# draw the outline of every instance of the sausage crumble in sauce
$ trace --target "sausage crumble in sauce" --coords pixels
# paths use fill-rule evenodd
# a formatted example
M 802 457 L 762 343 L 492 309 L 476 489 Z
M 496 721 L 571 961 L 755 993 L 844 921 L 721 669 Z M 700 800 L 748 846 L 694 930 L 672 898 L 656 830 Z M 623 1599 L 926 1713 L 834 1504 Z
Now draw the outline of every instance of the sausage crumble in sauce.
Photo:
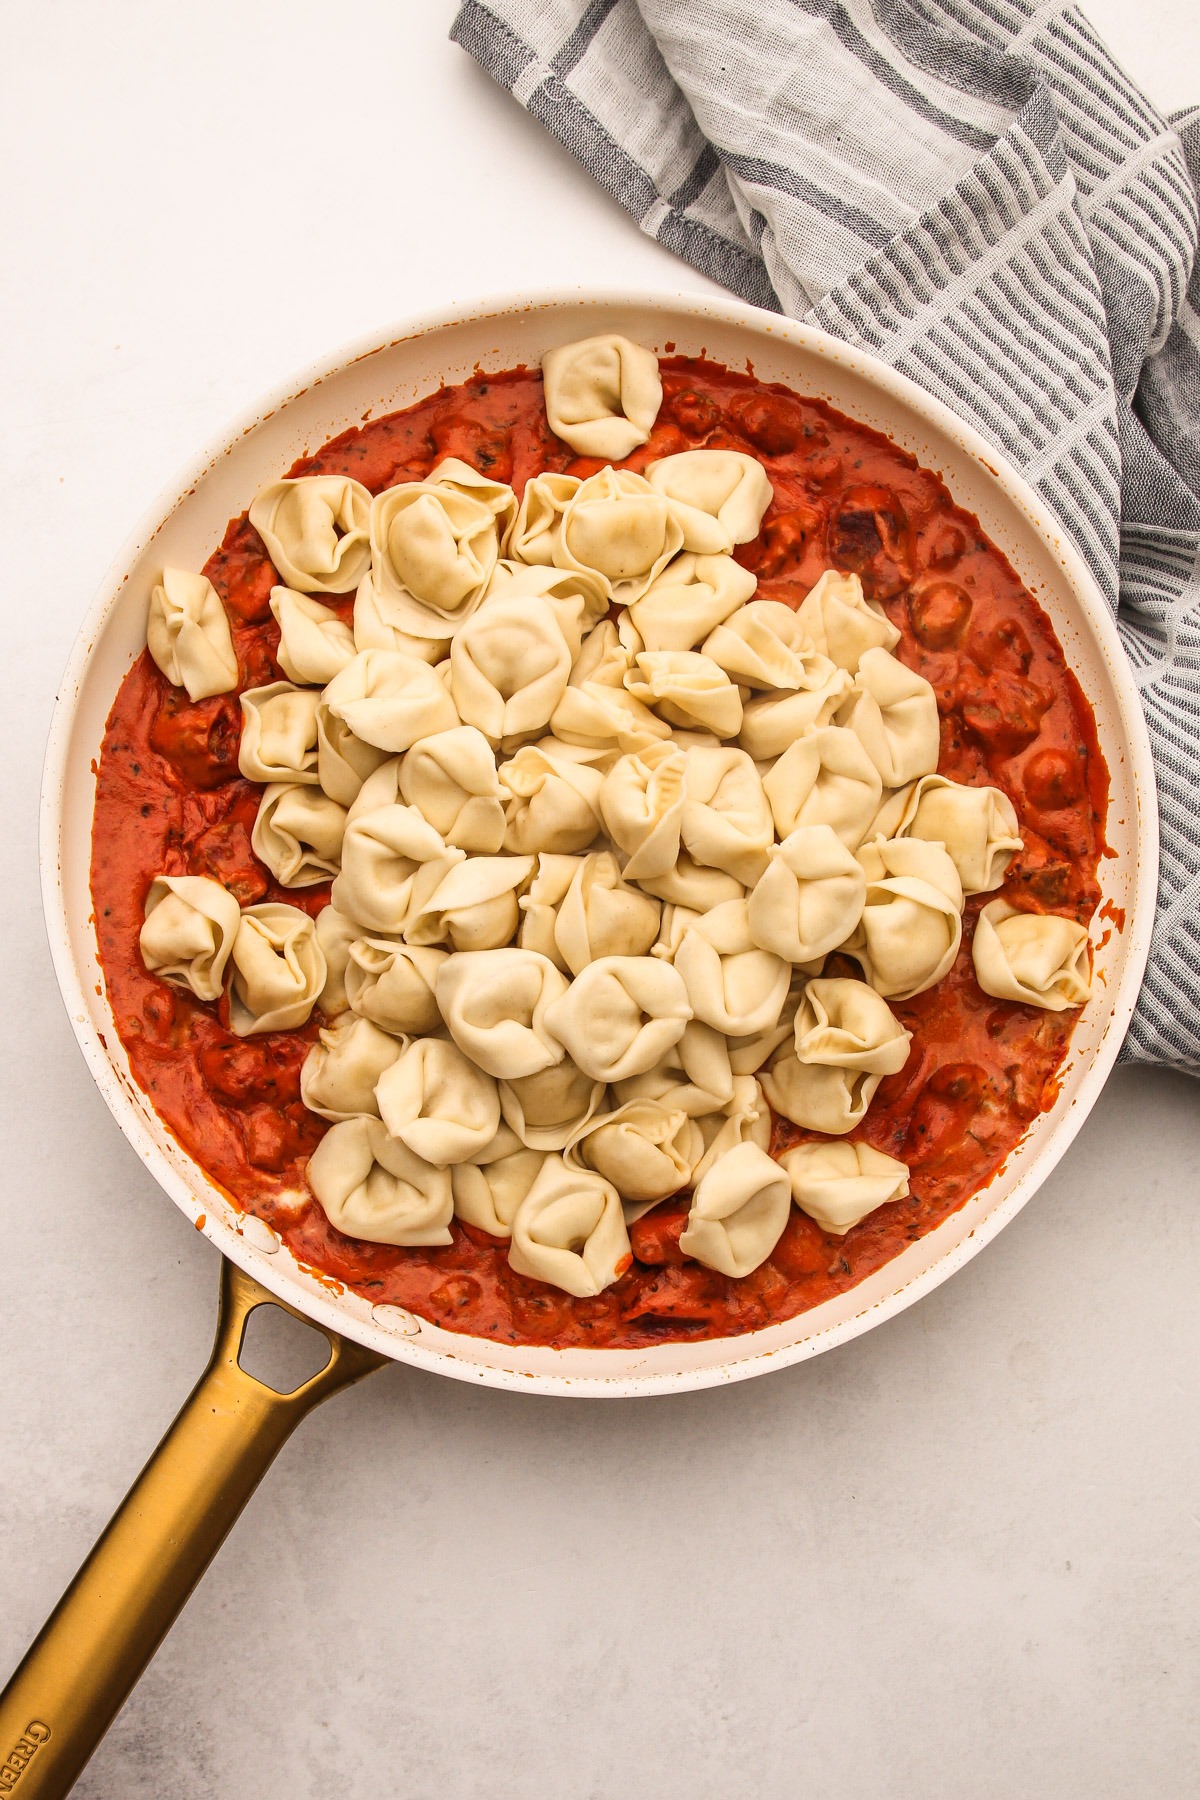
M 701 446 L 745 451 L 763 461 L 775 493 L 758 537 L 735 553 L 759 578 L 757 597 L 798 604 L 826 568 L 855 573 L 902 634 L 894 653 L 935 687 L 941 722 L 939 772 L 971 785 L 995 784 L 1014 801 L 1024 842 L 998 891 L 967 899 L 962 946 L 951 972 L 933 988 L 891 1008 L 914 1036 L 906 1067 L 883 1080 L 863 1123 L 850 1135 L 908 1164 L 911 1192 L 836 1237 L 795 1206 L 775 1251 L 748 1277 L 733 1280 L 681 1255 L 687 1196 L 660 1204 L 630 1227 L 633 1265 L 596 1298 L 577 1299 L 511 1269 L 503 1243 L 455 1218 L 449 1246 L 400 1249 L 339 1234 L 305 1186 L 306 1161 L 329 1126 L 301 1103 L 299 1072 L 322 1019 L 291 1031 L 239 1038 L 228 1029 L 228 995 L 214 1008 L 146 973 L 138 948 L 147 888 L 157 874 L 211 875 L 246 905 L 280 899 L 315 915 L 328 903 L 328 886 L 281 890 L 250 849 L 260 789 L 238 775 L 240 713 L 237 692 L 191 704 L 143 652 L 125 678 L 108 719 L 98 777 L 91 867 L 96 926 L 109 999 L 134 1075 L 173 1134 L 242 1209 L 270 1223 L 299 1260 L 375 1302 L 397 1303 L 444 1328 L 497 1340 L 554 1346 L 623 1347 L 740 1334 L 798 1314 L 859 1283 L 954 1212 L 992 1177 L 1037 1114 L 1052 1103 L 1077 1011 L 1052 1012 L 989 998 L 975 980 L 970 944 L 980 906 L 1001 896 L 1021 909 L 1088 921 L 1096 906 L 1108 783 L 1091 713 L 1045 615 L 974 518 L 955 506 L 941 479 L 885 438 L 820 403 L 705 360 L 663 359 L 663 404 L 650 440 L 621 465 L 639 471 L 654 459 Z M 530 475 L 552 469 L 588 476 L 603 465 L 574 455 L 548 428 L 539 373 L 523 369 L 476 377 L 346 433 L 296 465 L 291 475 L 350 475 L 373 492 L 424 476 L 450 455 L 521 492 Z M 229 615 L 242 689 L 281 679 L 269 593 L 278 580 L 259 537 L 243 515 L 204 566 Z M 776 1118 L 771 1147 L 775 1155 L 814 1136 Z M 825 975 L 858 975 L 857 965 L 833 955 Z M 349 623 L 353 595 L 325 600 Z

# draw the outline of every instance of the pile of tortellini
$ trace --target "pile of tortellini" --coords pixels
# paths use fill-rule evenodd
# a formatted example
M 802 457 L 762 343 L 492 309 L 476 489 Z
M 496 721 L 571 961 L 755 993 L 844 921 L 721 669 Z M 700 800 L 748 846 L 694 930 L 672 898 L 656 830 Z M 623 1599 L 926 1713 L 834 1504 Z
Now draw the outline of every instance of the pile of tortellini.
M 726 1276 L 744 1277 L 772 1253 L 794 1202 L 834 1233 L 909 1190 L 906 1165 L 844 1136 L 862 1121 L 880 1080 L 904 1067 L 911 1037 L 888 1006 L 938 983 L 959 953 L 964 896 L 996 888 L 1021 841 L 1008 797 L 938 776 L 939 720 L 932 687 L 892 654 L 900 634 L 852 575 L 827 571 L 798 608 L 755 598 L 756 580 L 730 553 L 757 535 L 773 489 L 758 460 L 730 449 L 693 450 L 628 470 L 534 476 L 521 496 L 456 459 L 375 496 L 347 476 L 282 478 L 260 492 L 249 512 L 282 582 L 271 594 L 285 679 L 242 693 L 241 774 L 263 786 L 252 848 L 284 888 L 332 882 L 331 903 L 316 917 L 282 903 L 246 907 L 207 877 L 159 877 L 149 891 L 141 948 L 147 968 L 212 1002 L 229 982 L 229 1024 L 241 1035 L 298 1027 L 318 1005 L 327 1021 L 302 1070 L 305 1104 L 333 1124 L 309 1162 L 309 1184 L 332 1222 L 351 1236 L 403 1246 L 447 1244 L 453 1214 L 509 1243 L 512 1268 L 581 1297 L 599 1293 L 630 1264 L 629 1223 L 672 1194 L 693 1191 L 680 1249 Z M 662 398 L 655 356 L 620 337 L 603 337 L 552 350 L 543 363 L 549 423 L 582 456 L 620 460 L 647 439 Z M 1020 914 L 999 899 L 984 908 L 973 943 L 977 976 L 990 995 L 1056 1009 L 1081 1003 L 1089 986 L 1086 932 L 1068 920 Z M 158 667 L 194 699 L 233 690 L 238 668 L 223 603 L 205 577 L 167 569 L 152 595 L 147 642 Z M 827 1139 L 770 1158 L 770 1109 Z M 821 978 L 832 951 L 854 959 L 863 979 Z M 352 628 L 316 597 L 356 590 Z

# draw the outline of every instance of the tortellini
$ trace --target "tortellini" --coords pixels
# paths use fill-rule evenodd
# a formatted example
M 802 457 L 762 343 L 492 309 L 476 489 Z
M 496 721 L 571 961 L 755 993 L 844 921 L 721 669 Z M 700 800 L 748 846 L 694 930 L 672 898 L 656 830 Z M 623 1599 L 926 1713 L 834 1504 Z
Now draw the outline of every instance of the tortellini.
M 139 938 L 140 953 L 146 969 L 177 987 L 188 988 L 200 1001 L 215 1001 L 222 994 L 225 972 L 240 925 L 241 912 L 237 899 L 218 883 L 204 876 L 163 876 L 152 881 L 145 902 L 145 920 Z
M 323 791 L 340 805 L 348 808 L 354 804 L 366 779 L 388 759 L 387 752 L 356 737 L 343 720 L 332 713 L 322 697 L 315 710 L 317 780 Z
M 700 555 L 684 552 L 667 565 L 639 600 L 633 601 L 622 618 L 623 629 L 627 619 L 637 635 L 631 650 L 666 651 L 694 649 L 753 595 L 758 579 L 728 555 Z
M 1057 915 L 1022 912 L 1000 899 L 984 905 L 976 924 L 972 948 L 976 977 L 983 991 L 995 997 L 1056 1012 L 1081 1005 L 1091 996 L 1090 949 L 1087 929 L 1075 921 Z
M 479 730 L 495 745 L 539 733 L 548 725 L 571 674 L 572 654 L 553 605 L 530 594 L 491 602 L 473 615 L 451 642 L 449 691 L 462 722 Z
M 437 973 L 449 952 L 437 947 L 405 944 L 390 938 L 358 935 L 349 946 L 344 976 L 345 999 L 353 1011 L 391 1034 L 419 1036 L 436 1031 L 442 1022 L 435 997 Z
M 544 1281 L 580 1298 L 594 1296 L 618 1279 L 633 1260 L 619 1194 L 610 1182 L 590 1170 L 567 1167 L 559 1156 L 548 1155 L 513 1219 L 509 1263 L 517 1273 Z
M 624 874 L 630 881 L 669 873 L 679 858 L 688 763 L 685 754 L 673 744 L 665 743 L 621 756 L 603 779 L 598 798 L 600 815 L 610 837 L 627 858 Z
M 709 731 L 721 739 L 736 736 L 743 722 L 742 693 L 716 661 L 703 653 L 692 651 L 644 651 L 636 654 L 635 667 L 624 679 L 629 692 L 646 705 L 657 709 L 663 719 L 682 728 Z
M 264 789 L 251 837 L 252 848 L 282 887 L 311 886 L 325 881 L 338 872 L 348 812 L 318 788 L 292 783 L 273 783 Z
M 500 1107 L 495 1081 L 476 1067 L 456 1045 L 439 1038 L 420 1038 L 409 1044 L 381 1075 L 376 1086 L 377 1107 L 389 1134 L 437 1169 L 474 1159 L 487 1148 L 500 1126 Z
M 879 995 L 862 983 L 841 978 L 810 982 L 796 1014 L 794 1046 L 779 1048 L 762 1076 L 762 1085 L 774 1110 L 802 1127 L 834 1136 L 842 1135 L 861 1123 L 883 1075 L 898 1073 L 907 1061 L 910 1037 Z
M 520 947 L 534 951 L 549 958 L 559 969 L 566 971 L 567 965 L 555 939 L 558 909 L 585 857 L 542 852 L 537 855 L 535 871 L 517 902 L 522 915 L 518 934 Z
M 322 1029 L 301 1070 L 301 1096 L 307 1108 L 334 1122 L 361 1116 L 380 1116 L 374 1090 L 382 1075 L 401 1056 L 402 1044 L 366 1019 L 347 1014 L 331 1026 Z
M 781 840 L 803 825 L 829 824 L 849 850 L 857 850 L 878 811 L 882 790 L 881 776 L 854 732 L 834 725 L 813 731 L 797 740 L 778 759 L 762 782 Z
M 507 1154 L 485 1164 L 464 1162 L 451 1165 L 450 1172 L 455 1216 L 498 1239 L 509 1239 L 516 1212 L 530 1191 L 546 1158 L 546 1152 L 519 1146 Z
M 686 908 L 676 908 L 672 926 L 678 933 L 678 943 L 659 947 L 671 951 L 674 969 L 683 980 L 694 1017 L 721 1032 L 738 1038 L 769 1029 L 778 1021 L 791 981 L 791 964 L 757 946 L 751 935 L 746 901 L 737 899 L 725 902 L 704 913 L 689 914 Z
M 557 1064 L 536 1073 L 499 1082 L 499 1096 L 504 1120 L 524 1146 L 544 1151 L 563 1149 L 594 1114 L 604 1098 L 605 1085 L 584 1074 L 570 1057 L 564 1056 Z
M 452 865 L 463 860 L 463 851 L 447 847 L 441 837 L 416 808 L 397 803 L 398 762 L 392 758 L 368 778 L 349 813 L 342 845 L 341 869 L 334 882 L 330 898 L 341 912 L 360 921 L 365 928 L 384 933 L 400 933 L 410 909 L 421 904 Z
M 799 619 L 815 649 L 852 675 L 857 674 L 862 655 L 875 646 L 891 651 L 899 641 L 900 633 L 879 606 L 864 599 L 860 576 L 826 570 L 798 608 Z
M 662 402 L 662 388 L 657 358 L 651 351 L 617 334 L 607 334 L 556 347 L 541 358 L 546 412 L 552 431 L 580 455 L 615 462 L 623 460 L 649 437 Z
M 692 1171 L 692 1183 L 697 1183 L 734 1145 L 751 1142 L 766 1153 L 769 1149 L 771 1134 L 771 1120 L 768 1104 L 760 1083 L 751 1075 L 736 1075 L 733 1080 L 733 1094 L 722 1110 L 701 1117 L 698 1123 L 705 1150 Z
M 798 739 L 820 727 L 832 724 L 838 711 L 852 689 L 852 677 L 824 657 L 818 665 L 809 664 L 809 673 L 817 677 L 815 684 L 795 690 L 755 694 L 745 705 L 737 743 L 758 763 L 771 761 L 780 756 Z
M 755 600 L 743 605 L 705 639 L 701 650 L 721 666 L 732 681 L 751 689 L 769 692 L 810 688 L 824 676 L 830 661 L 815 651 L 795 610 L 779 601 Z
M 239 671 L 227 616 L 215 588 L 206 576 L 167 567 L 151 592 L 147 630 L 147 644 L 151 657 L 169 682 L 185 688 L 192 702 L 231 691 L 237 684 Z
M 954 963 L 961 940 L 962 887 L 955 866 L 941 845 L 917 839 L 876 840 L 859 853 L 868 880 L 859 926 L 842 948 L 862 965 L 867 981 L 885 998 L 909 999 L 940 981 Z
M 687 1184 L 704 1147 L 699 1127 L 681 1108 L 671 1108 L 656 1100 L 638 1099 L 623 1103 L 612 1111 L 593 1117 L 573 1139 L 564 1158 L 567 1165 L 591 1169 L 613 1183 L 625 1204 L 627 1221 L 631 1203 L 635 1208 L 663 1200 Z
M 848 977 L 809 980 L 796 1012 L 794 1038 L 797 1057 L 803 1062 L 855 1070 L 878 1076 L 900 1073 L 907 1061 L 912 1034 L 896 1019 L 884 999 L 868 985 Z
M 530 596 L 545 600 L 552 608 L 573 655 L 577 657 L 583 640 L 604 617 L 608 606 L 608 598 L 603 584 L 598 577 L 579 571 L 562 570 L 548 565 L 525 563 L 503 557 L 497 564 L 482 603 L 484 608 L 496 601 Z
M 843 1135 L 862 1122 L 881 1078 L 863 1071 L 800 1061 L 794 1052 L 785 1046 L 776 1053 L 758 1078 L 774 1111 L 804 1128 L 834 1136 Z
M 498 559 L 501 527 L 507 527 L 517 512 L 513 490 L 484 478 L 456 459 L 446 459 L 426 481 L 401 484 L 378 494 L 371 504 L 370 525 L 374 603 L 383 622 L 415 636 L 432 639 L 449 639 L 480 604 Z
M 315 919 L 315 933 L 326 962 L 326 978 L 316 1003 L 328 1019 L 347 1011 L 349 1003 L 346 990 L 346 978 L 352 946 L 359 937 L 362 929 L 358 922 L 348 918 L 332 905 L 326 905 Z
M 505 834 L 504 794 L 498 779 L 493 752 L 484 734 L 470 725 L 460 725 L 417 741 L 403 758 L 398 775 L 398 791 L 405 802 L 416 808 L 447 844 L 472 853 L 490 855 L 500 851 Z
M 649 1071 L 681 1036 L 692 1011 L 682 976 L 671 966 L 652 957 L 612 955 L 590 963 L 546 1010 L 546 1025 L 584 1073 L 599 1081 L 614 1082 Z
M 510 557 L 532 567 L 546 567 L 559 564 L 558 548 L 561 541 L 562 521 L 568 506 L 582 486 L 581 478 L 548 470 L 530 478 L 527 482 L 516 518 L 507 535 L 505 548 Z M 563 571 L 568 575 L 579 575 L 595 585 L 604 602 L 601 613 L 606 609 L 610 594 L 608 582 L 597 573 L 577 570 L 566 564 Z
M 356 651 L 378 649 L 399 652 L 434 665 L 442 661 L 446 653 L 446 639 L 422 637 L 405 630 L 385 619 L 372 575 L 368 570 L 356 592 L 353 613 L 353 637 Z
M 754 1142 L 744 1141 L 730 1148 L 705 1174 L 695 1189 L 686 1224 L 678 1242 L 684 1254 L 732 1278 L 742 1278 L 761 1265 L 772 1253 L 787 1223 L 791 1202 L 790 1183 L 784 1170 Z
M 752 886 L 767 869 L 768 854 L 774 840 L 772 816 L 758 772 L 746 752 L 732 746 L 689 748 L 686 752 L 686 787 L 680 833 L 683 845 L 696 863 L 724 870 L 745 886 Z
M 895 789 L 936 770 L 940 746 L 940 722 L 933 688 L 929 682 L 882 648 L 874 647 L 862 653 L 852 693 L 837 716 L 838 723 L 854 731 L 879 772 L 884 786 Z
M 773 488 L 762 464 L 749 454 L 723 449 L 699 449 L 683 452 L 648 464 L 646 474 L 651 485 L 670 500 L 684 533 L 684 550 L 707 555 L 723 553 L 756 537 L 763 517 L 773 498 Z
M 324 689 L 323 702 L 330 712 L 341 719 L 357 738 L 390 754 L 405 751 L 422 738 L 454 728 L 460 721 L 453 700 L 434 669 L 418 659 L 394 651 L 370 650 L 359 652 Z
M 631 665 L 631 654 L 618 640 L 618 633 L 611 621 L 604 620 L 585 639 L 565 689 L 549 720 L 553 733 L 563 741 L 611 753 L 634 752 L 670 737 L 670 727 L 628 691 L 623 683 Z
M 314 1151 L 306 1172 L 311 1189 L 333 1226 L 347 1235 L 367 1241 L 405 1247 L 450 1244 L 453 1197 L 449 1172 L 433 1167 L 389 1135 L 379 1118 L 357 1117 L 334 1125 Z
M 529 879 L 534 867 L 534 857 L 475 857 L 456 863 L 447 870 L 436 887 L 418 904 L 410 906 L 402 931 L 411 944 L 445 944 L 455 951 L 480 951 L 504 947 L 516 936 L 519 917 L 517 890 Z
M 668 904 L 704 913 L 728 901 L 744 898 L 744 886 L 736 878 L 724 871 L 698 864 L 685 852 L 681 852 L 673 866 L 660 876 L 641 876 L 638 882 L 645 890 Z
M 310 915 L 284 903 L 263 903 L 243 910 L 231 953 L 232 973 L 229 995 L 229 1028 L 240 1036 L 292 1029 L 306 1022 L 326 982 L 326 963 Z
M 523 746 L 512 759 L 500 765 L 498 776 L 506 796 L 504 849 L 519 856 L 546 851 L 563 854 L 586 849 L 600 829 L 599 801 L 604 775 L 578 751 L 550 736 L 536 744 Z
M 239 772 L 262 788 L 251 848 L 280 888 L 332 887 L 320 913 L 273 903 L 248 907 L 204 876 L 159 876 L 147 895 L 140 949 L 147 969 L 213 1006 L 238 1036 L 322 1025 L 300 1071 L 301 1100 L 331 1126 L 309 1162 L 310 1187 L 337 1231 L 397 1246 L 450 1245 L 452 1220 L 505 1245 L 516 1275 L 589 1298 L 619 1280 L 632 1261 L 628 1227 L 677 1192 L 692 1193 L 679 1253 L 738 1281 L 772 1256 L 794 1203 L 835 1237 L 910 1190 L 906 1164 L 849 1138 L 884 1080 L 901 1090 L 913 1036 L 891 1008 L 942 981 L 960 956 L 965 896 L 997 890 L 1023 840 L 1008 796 L 936 773 L 942 737 L 934 687 L 893 654 L 901 634 L 853 575 L 829 569 L 796 607 L 767 595 L 731 552 L 757 538 L 775 495 L 756 457 L 720 446 L 647 460 L 644 474 L 613 466 L 649 440 L 663 392 L 654 355 L 612 335 L 549 351 L 542 364 L 549 425 L 596 473 L 532 473 L 522 494 L 453 457 L 375 496 L 349 477 L 292 477 L 263 488 L 250 512 L 280 579 L 270 592 L 283 679 L 242 692 Z M 978 986 L 1000 1000 L 1060 1011 L 1089 995 L 1090 947 L 1085 927 L 994 900 L 980 912 L 971 943 Z M 165 676 L 195 700 L 236 690 L 240 674 L 229 617 L 208 578 L 168 568 L 151 596 L 148 648 Z M 771 1158 L 773 1113 L 822 1138 Z
M 909 1195 L 908 1166 L 865 1143 L 804 1144 L 785 1153 L 779 1160 L 789 1179 L 793 1201 L 827 1232 L 841 1237 L 879 1207 Z
M 554 941 L 557 957 L 571 974 L 578 976 L 587 965 L 605 956 L 620 954 L 642 956 L 648 952 L 659 931 L 661 904 L 623 881 L 616 859 L 609 851 L 581 859 L 555 912 Z
M 271 589 L 270 608 L 281 630 L 276 658 L 286 677 L 295 683 L 322 686 L 333 678 L 356 654 L 354 632 L 330 609 L 311 597 L 282 586 Z
M 239 772 L 248 780 L 265 784 L 280 782 L 318 784 L 317 713 L 319 694 L 282 681 L 242 692 L 240 701 L 243 719 L 239 750 Z
M 683 545 L 683 533 L 672 508 L 645 478 L 630 471 L 607 468 L 583 481 L 566 503 L 553 545 L 553 561 L 560 567 L 592 574 L 602 581 L 610 598 L 623 606 L 640 597 Z
M 803 964 L 818 960 L 841 944 L 859 924 L 865 900 L 866 877 L 862 867 L 829 824 L 801 826 L 784 838 L 747 899 L 747 915 L 750 934 L 755 944 L 792 963 Z
M 652 1068 L 637 1076 L 615 1082 L 613 1092 L 619 1103 L 642 1098 L 654 1099 L 685 1112 L 690 1117 L 701 1118 L 725 1108 L 734 1099 L 735 1085 L 728 1043 L 725 1036 L 697 1019 L 690 1019 L 679 1038 Z
M 1023 847 L 1016 812 L 1009 797 L 996 787 L 967 787 L 939 774 L 927 774 L 887 800 L 874 822 L 873 831 L 885 837 L 913 837 L 943 844 L 958 872 L 965 896 L 999 888 L 1013 855 Z
M 510 1082 L 539 1073 L 562 1060 L 566 1048 L 549 1022 L 550 1010 L 568 989 L 564 977 L 546 957 L 517 947 L 450 954 L 438 972 L 435 991 L 438 1007 L 449 1033 L 464 1053 L 485 1072 Z
M 250 522 L 264 542 L 271 562 L 286 586 L 302 593 L 341 594 L 355 589 L 367 570 L 371 557 L 368 527 L 372 500 L 367 488 L 346 476 L 312 476 L 279 480 L 260 490 L 249 510 Z

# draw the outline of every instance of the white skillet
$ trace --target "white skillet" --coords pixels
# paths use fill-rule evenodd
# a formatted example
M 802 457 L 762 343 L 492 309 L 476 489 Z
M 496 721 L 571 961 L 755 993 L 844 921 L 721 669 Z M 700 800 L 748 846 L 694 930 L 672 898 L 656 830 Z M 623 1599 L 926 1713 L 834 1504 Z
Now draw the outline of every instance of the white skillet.
M 615 1398 L 676 1392 L 744 1379 L 818 1354 L 892 1317 L 961 1267 L 1026 1204 L 1067 1148 L 1102 1089 L 1129 1024 L 1149 948 L 1157 881 L 1157 802 L 1146 725 L 1111 614 L 1084 563 L 1038 496 L 990 445 L 939 402 L 873 358 L 799 324 L 729 300 L 567 292 L 485 302 L 409 323 L 309 371 L 235 423 L 164 496 L 119 554 L 85 620 L 58 694 L 43 780 L 41 848 L 45 912 L 57 976 L 79 1045 L 118 1124 L 169 1196 L 260 1292 L 225 1266 L 225 1311 L 212 1366 L 110 1529 L 111 1537 L 173 1454 L 178 1464 L 170 1503 L 142 1498 L 141 1529 L 122 1547 L 126 1597 L 91 1634 L 72 1591 L 0 1700 L 0 1730 L 40 1721 L 51 1734 L 23 1751 L 21 1800 L 65 1792 L 283 1438 L 310 1404 L 388 1358 L 461 1379 L 546 1394 Z M 1096 921 L 1095 993 L 1077 1025 L 1055 1105 L 1037 1119 L 990 1184 L 947 1221 L 861 1284 L 797 1318 L 743 1336 L 634 1350 L 565 1350 L 503 1345 L 447 1332 L 393 1306 L 378 1306 L 307 1274 L 264 1223 L 241 1215 L 164 1128 L 131 1076 L 107 1001 L 96 951 L 88 881 L 95 770 L 107 715 L 124 674 L 144 645 L 149 590 L 164 564 L 199 568 L 259 487 L 336 434 L 474 372 L 536 363 L 550 345 L 614 329 L 661 352 L 705 355 L 819 398 L 888 436 L 944 477 L 955 501 L 974 513 L 1044 608 L 1091 705 L 1112 781 L 1106 837 L 1114 853 L 1098 869 L 1104 897 L 1125 921 L 1120 931 Z M 329 1367 L 284 1402 L 236 1366 L 244 1317 L 271 1295 L 322 1328 L 335 1346 Z M 213 1411 L 206 1383 L 226 1381 L 239 1418 L 238 1478 L 208 1479 L 194 1440 L 197 1412 Z M 156 1536 L 146 1520 L 166 1516 L 152 1559 L 137 1548 Z M 126 1631 L 130 1610 L 142 1614 L 140 1635 Z M 180 1482 L 198 1479 L 202 1491 L 179 1492 Z

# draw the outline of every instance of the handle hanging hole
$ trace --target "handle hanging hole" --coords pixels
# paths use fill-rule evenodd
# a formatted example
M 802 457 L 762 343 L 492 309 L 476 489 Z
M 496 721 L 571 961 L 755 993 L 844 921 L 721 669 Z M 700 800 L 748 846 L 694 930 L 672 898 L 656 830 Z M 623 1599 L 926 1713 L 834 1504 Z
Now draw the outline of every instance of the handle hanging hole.
M 330 1343 L 323 1333 L 305 1324 L 284 1309 L 268 1302 L 255 1306 L 247 1318 L 238 1357 L 239 1367 L 254 1379 L 281 1395 L 290 1395 L 325 1368 L 332 1354 Z

